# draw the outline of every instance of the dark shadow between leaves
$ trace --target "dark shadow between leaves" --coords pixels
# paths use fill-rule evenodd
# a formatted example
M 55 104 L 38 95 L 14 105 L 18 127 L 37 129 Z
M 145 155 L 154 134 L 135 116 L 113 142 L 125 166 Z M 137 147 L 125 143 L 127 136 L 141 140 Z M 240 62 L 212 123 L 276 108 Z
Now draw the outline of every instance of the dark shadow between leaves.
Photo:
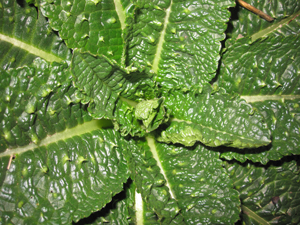
M 126 189 L 129 188 L 132 183 L 132 179 L 128 179 L 127 183 L 124 183 L 123 187 L 123 191 L 122 191 L 114 196 L 111 201 L 105 207 L 98 211 L 93 213 L 88 217 L 82 219 L 75 223 L 74 221 L 72 224 L 73 225 L 82 225 L 95 224 L 99 219 L 99 223 L 101 217 L 104 219 L 106 217 L 111 213 L 111 210 L 116 209 L 116 203 L 125 199 L 126 199 Z

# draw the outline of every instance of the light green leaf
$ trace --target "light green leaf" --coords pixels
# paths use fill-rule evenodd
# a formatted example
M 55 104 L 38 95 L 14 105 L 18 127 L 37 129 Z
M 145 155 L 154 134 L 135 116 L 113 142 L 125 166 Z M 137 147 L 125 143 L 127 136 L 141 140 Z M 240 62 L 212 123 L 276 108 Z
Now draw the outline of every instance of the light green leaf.
M 158 141 L 170 143 L 179 143 L 188 146 L 193 146 L 197 140 L 206 145 L 213 147 L 223 145 L 239 148 L 247 148 L 263 146 L 270 144 L 270 132 L 263 120 L 262 116 L 254 112 L 252 107 L 243 100 L 229 95 L 222 90 L 214 92 L 207 86 L 199 93 L 184 93 L 172 91 L 166 99 L 165 104 L 167 108 L 171 110 L 172 116 L 170 126 L 163 130 L 160 137 L 158 137 Z
M 300 209 L 300 184 L 299 167 L 295 161 L 291 161 L 289 162 L 280 162 L 276 164 L 272 164 L 266 167 L 250 164 L 242 164 L 237 163 L 229 164 L 225 164 L 230 176 L 234 183 L 235 188 L 239 191 L 242 205 L 243 214 L 243 221 L 247 224 L 261 224 L 265 225 L 270 224 L 298 224 L 300 221 L 300 217 L 299 213 Z
M 163 104 L 164 100 L 163 98 L 159 98 L 161 99 L 156 99 L 144 101 L 142 101 L 136 105 L 135 110 L 135 116 L 137 119 L 142 121 L 146 129 L 146 132 L 150 132 L 158 128 L 161 123 L 167 122 L 168 118 L 168 113 L 167 115 L 166 110 Z
M 157 74 L 157 80 L 161 86 L 168 88 L 177 87 L 183 87 L 190 88 L 211 81 L 215 74 L 218 67 L 219 55 L 221 45 L 220 41 L 225 38 L 224 32 L 227 27 L 226 23 L 230 16 L 227 8 L 234 5 L 234 1 L 224 0 L 216 2 L 198 1 L 166 1 L 136 1 L 137 7 L 135 22 L 132 26 L 131 35 L 128 39 L 128 55 L 127 64 L 137 62 L 145 66 L 150 66 L 153 71 Z
M 232 149 L 221 149 L 222 152 L 221 157 L 228 160 L 235 159 L 241 162 L 244 162 L 248 159 L 254 162 L 259 162 L 263 164 L 267 164 L 271 160 L 280 160 L 284 156 L 292 155 L 296 155 L 300 154 L 300 138 L 299 140 L 300 132 L 300 115 L 299 100 L 295 100 L 275 101 L 268 100 L 270 101 L 256 102 L 252 103 L 255 108 L 263 115 L 268 125 L 271 130 L 272 136 L 272 144 L 266 147 L 261 148 L 257 149 L 246 149 L 242 154 Z
M 41 57 L 50 62 L 56 61 L 60 62 L 64 60 L 70 60 L 71 56 L 70 51 L 59 37 L 52 31 L 45 18 L 33 7 L 28 6 L 28 4 L 23 1 L 7 1 L 1 0 L 0 3 L 1 7 L 0 20 L 0 68 L 7 69 L 30 64 L 37 57 Z

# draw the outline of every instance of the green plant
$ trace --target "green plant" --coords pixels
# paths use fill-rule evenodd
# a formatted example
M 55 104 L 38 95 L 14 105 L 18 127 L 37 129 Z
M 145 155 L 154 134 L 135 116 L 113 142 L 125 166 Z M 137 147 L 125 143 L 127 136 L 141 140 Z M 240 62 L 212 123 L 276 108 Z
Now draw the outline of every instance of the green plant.
M 1 75 L 0 130 L 0 224 L 68 224 L 73 223 L 88 224 L 232 224 L 239 222 L 249 224 L 297 224 L 300 220 L 300 182 L 298 161 L 300 138 L 300 36 L 300 4 L 296 1 L 253 1 L 249 3 L 276 18 L 271 24 L 241 7 L 231 8 L 232 18 L 228 8 L 236 6 L 233 0 L 192 1 L 92 0 L 46 0 L 28 1 L 0 0 Z

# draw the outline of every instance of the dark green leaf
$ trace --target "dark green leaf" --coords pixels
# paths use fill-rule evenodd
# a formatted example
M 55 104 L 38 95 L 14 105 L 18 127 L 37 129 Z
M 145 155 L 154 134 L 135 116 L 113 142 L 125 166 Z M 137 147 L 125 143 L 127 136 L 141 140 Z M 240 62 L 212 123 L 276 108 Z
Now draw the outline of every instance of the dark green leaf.
M 27 6 L 29 5 L 22 0 L 18 1 L 7 1 L 1 0 L 0 3 L 1 7 L 0 20 L 0 68 L 7 69 L 25 65 L 30 65 L 36 57 L 41 57 L 50 62 L 55 61 L 59 62 L 65 60 L 70 60 L 71 56 L 70 51 L 59 37 L 52 31 L 45 18 L 33 7 Z
M 238 194 L 233 188 L 232 182 L 222 166 L 222 162 L 219 158 L 219 153 L 208 149 L 202 145 L 197 145 L 193 148 L 189 148 L 174 146 L 160 143 L 156 143 L 156 150 L 172 192 L 174 197 L 177 201 L 184 219 L 187 224 L 233 224 L 239 219 L 240 205 Z
M 15 155 L 9 168 L 6 172 L 0 191 L 0 198 L 1 220 L 3 224 L 39 224 L 46 221 L 50 221 L 57 224 L 69 224 L 72 220 L 77 221 L 81 218 L 89 216 L 93 212 L 99 210 L 107 204 L 115 194 L 122 190 L 123 184 L 128 178 L 128 170 L 126 162 L 123 158 L 122 152 L 127 145 L 116 132 L 109 130 L 97 130 L 86 133 L 64 140 L 62 139 L 49 144 L 32 149 Z M 6 165 L 2 163 L 1 171 L 6 171 Z
M 118 13 L 115 9 L 115 5 L 113 1 L 107 0 L 54 0 L 52 1 L 40 0 L 39 4 L 44 16 L 49 18 L 50 25 L 54 30 L 59 31 L 59 35 L 66 43 L 69 48 L 78 48 L 84 51 L 89 51 L 94 54 L 105 55 L 120 62 L 123 55 L 124 46 L 123 42 L 121 25 Z
M 161 86 L 168 88 L 177 87 L 185 87 L 198 86 L 204 83 L 211 81 L 215 75 L 218 65 L 219 58 L 219 53 L 221 46 L 220 41 L 225 38 L 224 32 L 227 27 L 226 23 L 230 15 L 227 8 L 234 5 L 234 1 L 224 0 L 216 2 L 198 1 L 170 1 L 167 0 L 163 1 L 136 1 L 137 7 L 134 23 L 132 26 L 131 35 L 128 39 L 128 64 L 137 62 L 145 66 L 150 66 L 157 75 L 157 80 Z
M 75 89 L 72 85 L 71 80 L 71 76 L 67 68 L 67 64 L 59 64 L 57 63 L 49 64 L 40 59 L 36 59 L 31 67 L 24 67 L 7 71 L 1 73 L 0 96 L 1 96 L 0 107 L 0 119 L 1 123 L 0 134 L 0 152 L 4 151 L 7 147 L 23 146 L 33 142 L 37 144 L 48 135 L 63 131 L 67 128 L 71 128 L 86 121 L 91 120 L 83 106 L 77 100 L 75 94 Z
M 271 145 L 264 148 L 256 149 L 250 149 L 246 150 L 242 154 L 232 149 L 226 149 L 220 156 L 229 160 L 234 158 L 240 162 L 244 162 L 248 159 L 254 162 L 259 162 L 265 164 L 269 162 L 269 160 L 280 160 L 284 156 L 292 155 L 296 155 L 300 154 L 300 148 L 299 150 L 300 142 L 300 115 L 299 100 L 286 100 L 284 101 L 272 101 L 256 102 L 252 103 L 257 110 L 263 115 L 268 125 L 271 130 L 272 135 L 271 139 L 272 141 Z
M 246 224 L 280 224 L 284 225 L 289 224 L 299 224 L 300 220 L 300 178 L 299 174 L 300 170 L 295 161 L 286 162 L 265 167 L 250 164 L 250 163 L 241 165 L 237 163 L 231 164 L 226 164 L 227 170 L 229 171 L 231 179 L 233 180 L 235 188 L 239 191 L 242 204 L 243 215 L 243 219 Z

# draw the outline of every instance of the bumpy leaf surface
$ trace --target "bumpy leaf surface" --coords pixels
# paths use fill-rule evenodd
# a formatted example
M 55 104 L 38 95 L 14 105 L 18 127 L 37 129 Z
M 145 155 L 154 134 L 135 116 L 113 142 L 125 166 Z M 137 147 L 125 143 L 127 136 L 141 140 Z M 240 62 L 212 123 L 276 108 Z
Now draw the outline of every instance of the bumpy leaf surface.
M 278 165 L 271 165 L 267 167 L 256 166 L 249 163 L 242 165 L 238 163 L 230 164 L 226 164 L 227 170 L 229 171 L 231 179 L 233 180 L 235 188 L 239 191 L 242 205 L 243 215 L 243 219 L 246 224 L 280 224 L 284 225 L 289 224 L 299 224 L 300 220 L 300 186 L 299 165 L 294 161 L 289 162 L 285 162 Z
M 7 1 L 1 0 L 0 3 L 1 7 L 0 18 L 0 68 L 7 69 L 30 64 L 38 56 L 42 57 L 50 62 L 55 61 L 61 61 L 66 59 L 70 60 L 71 55 L 70 50 L 66 47 L 61 38 L 60 38 L 54 33 L 44 17 L 33 7 L 31 7 L 24 1 Z
M 34 141 L 37 145 L 42 138 L 75 126 L 91 119 L 82 105 L 77 100 L 75 94 L 75 89 L 72 85 L 69 72 L 66 64 L 61 64 L 55 63 L 49 64 L 40 59 L 36 59 L 31 67 L 24 67 L 1 72 L 0 94 L 1 98 L 0 105 L 0 119 L 1 123 L 0 134 L 0 152 L 12 146 L 22 146 Z
M 217 84 L 229 91 L 241 94 L 244 99 L 255 107 L 264 117 L 272 131 L 272 144 L 267 147 L 254 150 L 247 150 L 242 154 L 232 149 L 225 149 L 221 156 L 227 159 L 234 158 L 244 163 L 247 159 L 265 164 L 270 160 L 278 160 L 287 155 L 299 154 L 299 123 L 300 85 L 299 73 L 300 69 L 300 57 L 298 53 L 300 44 L 299 25 L 299 19 L 296 17 L 287 21 L 280 26 L 275 27 L 270 30 L 269 37 L 257 40 L 253 42 L 246 38 L 239 39 L 228 48 L 224 55 Z M 263 32 L 257 36 L 261 36 L 266 31 L 262 30 L 256 33 Z
M 229 92 L 235 92 L 244 95 L 300 95 L 300 81 L 298 71 L 300 71 L 300 57 L 299 53 L 300 49 L 300 35 L 298 34 L 294 35 L 272 37 L 252 43 L 246 38 L 240 39 L 231 46 L 229 48 L 224 55 L 222 61 L 218 83 L 219 86 L 223 87 Z
M 132 100 L 137 100 L 142 97 L 146 98 L 150 98 L 154 96 L 155 85 L 151 78 L 151 74 L 149 74 L 144 71 L 132 71 L 134 68 L 124 68 L 119 66 L 104 56 L 94 56 L 88 53 L 80 53 L 76 50 L 72 59 L 71 70 L 75 84 L 79 89 L 80 95 L 77 96 L 81 99 L 83 103 L 89 103 L 88 110 L 93 117 L 98 119 L 102 118 L 113 119 L 115 122 L 115 127 L 120 130 L 123 134 L 127 135 L 129 133 L 134 134 L 143 132 L 133 112 L 133 107 L 128 104 L 125 98 L 129 98 Z
M 108 56 L 116 61 L 121 62 L 124 46 L 123 44 L 122 31 L 119 17 L 115 9 L 114 1 L 108 0 L 59 0 L 49 1 L 41 0 L 39 3 L 44 16 L 49 18 L 50 25 L 54 30 L 59 31 L 59 35 L 66 43 L 69 48 L 79 48 L 83 51 L 89 51 L 94 54 L 101 54 Z
M 5 163 L 1 163 L 2 179 L 0 193 L 0 209 L 1 221 L 5 224 L 39 224 L 46 221 L 58 224 L 69 224 L 72 220 L 77 221 L 81 218 L 89 216 L 93 212 L 98 210 L 105 206 L 111 200 L 112 196 L 121 191 L 128 177 L 128 167 L 122 153 L 127 145 L 117 132 L 110 130 L 96 130 L 64 140 L 59 140 L 48 145 L 38 147 L 16 155 L 7 171 Z M 7 162 L 7 157 L 1 157 L 2 162 Z
M 128 149 L 126 158 L 128 162 L 129 168 L 131 172 L 131 176 L 135 182 L 138 192 L 142 194 L 143 199 L 147 204 L 149 208 L 153 210 L 157 215 L 162 224 L 185 224 L 182 217 L 179 213 L 180 210 L 176 201 L 170 195 L 168 187 L 165 185 L 166 181 L 158 166 L 156 161 L 153 156 L 146 142 L 139 142 L 137 146 L 132 140 L 131 143 L 131 149 Z
M 168 120 L 168 115 L 165 108 L 163 103 L 165 99 L 161 98 L 159 99 L 155 99 L 144 101 L 142 101 L 136 105 L 135 110 L 135 116 L 137 119 L 142 121 L 146 129 L 146 132 L 150 132 L 158 128 L 159 126 L 160 125 Z
M 299 14 L 300 6 L 299 1 L 289 0 L 278 0 L 274 1 L 262 0 L 258 1 L 252 0 L 247 0 L 246 2 L 276 19 L 271 23 L 259 17 L 259 16 L 240 6 L 237 6 L 239 10 L 237 11 L 237 15 L 232 16 L 237 19 L 232 21 L 232 28 L 229 34 L 234 39 L 242 37 L 254 35 L 259 32 L 264 32 L 266 35 L 271 29 L 271 33 L 275 26 L 276 27 L 280 26 L 279 28 L 281 29 L 281 25 L 292 22 L 292 19 Z M 285 22 L 286 17 L 290 18 Z
M 184 219 L 187 224 L 234 224 L 239 218 L 239 201 L 238 194 L 233 188 L 232 182 L 222 166 L 222 162 L 219 158 L 219 153 L 209 149 L 199 144 L 192 148 L 188 148 L 169 145 L 161 143 L 156 143 L 156 149 L 164 171 L 174 197 L 177 201 Z
M 202 93 L 184 93 L 172 91 L 166 99 L 165 104 L 167 108 L 171 110 L 172 117 L 170 126 L 163 130 L 158 140 L 165 142 L 180 143 L 191 147 L 196 141 L 200 141 L 206 145 L 211 146 L 227 145 L 239 148 L 253 147 L 257 147 L 270 144 L 270 133 L 261 115 L 253 112 L 253 108 L 243 100 L 228 95 L 222 90 L 214 92 L 209 88 L 205 87 Z
M 124 186 L 124 190 L 113 197 L 111 202 L 109 203 L 103 208 L 99 211 L 92 214 L 88 217 L 82 219 L 76 223 L 72 223 L 75 225 L 82 225 L 86 224 L 95 225 L 112 225 L 117 224 L 124 225 L 135 224 L 134 200 L 135 194 L 135 186 L 130 179 Z
M 234 5 L 234 1 L 223 0 L 218 2 L 196 1 L 182 1 L 178 0 L 170 1 L 136 1 L 137 7 L 134 23 L 132 26 L 131 35 L 128 39 L 128 63 L 137 62 L 142 65 L 149 66 L 157 73 L 157 81 L 164 87 L 170 88 L 179 86 L 188 88 L 202 84 L 212 80 L 218 67 L 219 53 L 221 46 L 220 41 L 225 38 L 224 33 L 227 26 L 226 23 L 230 16 L 227 8 Z
M 254 162 L 259 162 L 265 164 L 269 162 L 269 160 L 280 160 L 283 156 L 292 155 L 296 155 L 300 154 L 300 148 L 299 150 L 300 142 L 300 113 L 299 100 L 272 101 L 270 99 L 269 101 L 257 102 L 252 103 L 255 108 L 263 115 L 268 125 L 271 130 L 272 136 L 272 141 L 271 145 L 263 148 L 253 149 L 247 149 L 241 154 L 238 152 L 231 149 L 227 149 L 222 151 L 221 157 L 230 160 L 234 158 L 241 162 L 245 162 L 248 158 L 249 159 Z

